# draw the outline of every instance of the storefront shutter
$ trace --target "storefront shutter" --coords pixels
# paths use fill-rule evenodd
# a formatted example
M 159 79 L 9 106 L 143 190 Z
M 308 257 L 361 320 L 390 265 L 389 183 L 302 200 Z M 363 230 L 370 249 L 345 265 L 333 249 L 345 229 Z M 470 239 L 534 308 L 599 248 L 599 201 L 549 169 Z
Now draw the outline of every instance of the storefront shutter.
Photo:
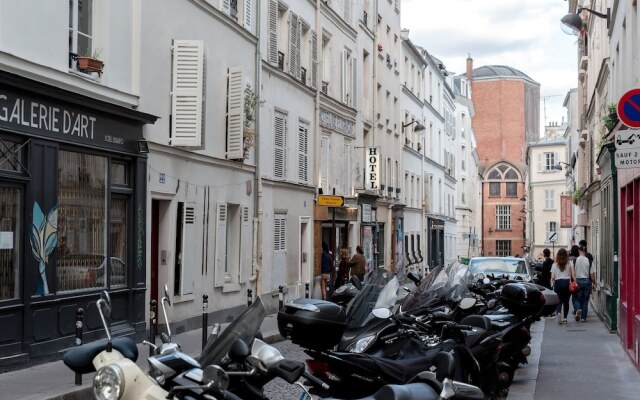
M 215 251 L 215 262 L 214 281 L 215 287 L 221 287 L 229 280 L 226 274 L 226 269 L 227 257 L 226 253 L 227 207 L 226 203 L 218 203 L 216 211 L 216 228 Z
M 190 250 L 195 243 L 196 237 L 196 226 L 195 203 L 191 202 L 192 203 L 185 203 L 183 210 L 182 245 L 181 253 L 182 255 L 182 266 L 181 270 L 182 274 L 180 291 L 181 295 L 192 294 L 194 290 L 196 275 L 200 268 L 196 268 L 196 264 L 198 264 L 198 260 L 195 256 L 195 252 Z
M 278 65 L 278 2 L 275 0 L 269 0 L 269 10 L 268 33 L 268 60 L 270 64 L 277 67 Z
M 248 278 L 251 274 L 251 267 L 253 248 L 252 237 L 253 239 L 249 215 L 249 208 L 244 205 L 241 209 L 240 245 L 240 254 L 239 277 L 239 282 L 244 283 L 248 281 Z
M 203 62 L 204 58 L 202 41 L 190 40 L 174 40 L 173 47 L 173 74 L 171 100 L 171 108 L 172 118 L 170 142 L 172 146 L 188 146 L 197 147 L 201 146 L 202 136 Z
M 317 47 L 317 35 L 315 31 L 311 31 L 311 71 L 311 85 L 314 89 L 317 88 L 318 74 Z
M 243 150 L 244 98 L 244 90 L 245 86 L 243 74 L 243 67 L 234 67 L 228 69 L 228 83 L 227 106 L 227 147 L 226 159 L 238 159 L 243 158 Z

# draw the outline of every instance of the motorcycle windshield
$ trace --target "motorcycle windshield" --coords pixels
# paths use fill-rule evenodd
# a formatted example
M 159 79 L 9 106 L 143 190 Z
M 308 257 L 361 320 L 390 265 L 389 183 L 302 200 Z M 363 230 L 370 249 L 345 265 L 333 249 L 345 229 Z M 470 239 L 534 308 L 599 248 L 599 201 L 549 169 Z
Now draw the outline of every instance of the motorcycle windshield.
M 389 308 L 395 305 L 398 295 L 399 283 L 401 277 L 383 268 L 379 268 L 372 271 L 364 282 L 362 288 L 353 300 L 347 310 L 346 323 L 346 329 L 355 329 L 364 326 L 372 317 L 372 310 L 379 308 Z
M 227 354 L 234 342 L 239 338 L 249 345 L 256 335 L 266 315 L 265 309 L 261 300 L 258 296 L 249 308 L 245 310 L 239 315 L 216 337 L 211 336 L 207 342 L 198 360 L 203 368 L 208 365 L 219 364 Z
M 466 297 L 473 297 L 468 289 L 468 285 L 471 281 L 472 277 L 467 266 L 457 262 L 455 262 L 447 267 L 437 267 L 428 274 L 412 291 L 406 298 L 402 306 L 402 311 L 407 312 L 421 308 L 427 308 L 443 301 L 458 301 Z

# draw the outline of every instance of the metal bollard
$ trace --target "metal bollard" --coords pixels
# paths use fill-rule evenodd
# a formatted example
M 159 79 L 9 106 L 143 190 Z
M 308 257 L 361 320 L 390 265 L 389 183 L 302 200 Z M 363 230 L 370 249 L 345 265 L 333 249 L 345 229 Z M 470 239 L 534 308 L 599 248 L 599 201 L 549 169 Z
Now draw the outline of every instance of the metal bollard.
M 207 340 L 208 315 L 208 296 L 207 294 L 203 294 L 203 303 L 202 310 L 203 308 L 202 321 L 202 349 L 204 350 Z
M 247 289 L 247 305 L 249 308 L 252 304 L 252 289 Z
M 155 343 L 155 339 L 156 333 L 155 334 L 156 320 L 156 316 L 157 304 L 156 300 L 150 300 L 149 327 L 149 339 L 148 339 L 150 343 Z M 154 352 L 153 348 L 149 345 L 149 357 L 153 356 Z
M 281 310 L 283 309 L 284 293 L 284 288 L 283 286 L 279 286 L 279 293 L 278 298 L 279 296 L 279 310 Z
M 305 298 L 310 298 L 310 285 L 308 281 L 306 284 L 305 282 Z
M 83 341 L 82 339 L 83 323 L 83 314 L 84 312 L 82 308 L 78 308 L 76 315 L 76 331 L 75 346 L 81 346 Z M 76 372 L 75 377 L 75 385 L 79 386 L 82 385 L 82 375 Z

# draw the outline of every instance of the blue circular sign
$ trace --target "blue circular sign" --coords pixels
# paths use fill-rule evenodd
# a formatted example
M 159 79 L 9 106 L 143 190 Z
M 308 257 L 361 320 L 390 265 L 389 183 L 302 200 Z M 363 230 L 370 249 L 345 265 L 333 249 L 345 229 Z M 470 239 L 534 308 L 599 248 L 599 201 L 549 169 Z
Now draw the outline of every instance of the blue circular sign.
M 626 125 L 632 128 L 640 128 L 640 89 L 632 89 L 623 95 L 618 103 L 617 112 L 619 119 Z

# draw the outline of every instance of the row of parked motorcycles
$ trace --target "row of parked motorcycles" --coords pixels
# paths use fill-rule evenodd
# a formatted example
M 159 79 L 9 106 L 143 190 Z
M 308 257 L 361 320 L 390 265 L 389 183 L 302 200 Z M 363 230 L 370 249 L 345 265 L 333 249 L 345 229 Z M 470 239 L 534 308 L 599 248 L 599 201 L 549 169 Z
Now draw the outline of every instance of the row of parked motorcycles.
M 384 268 L 375 269 L 361 282 L 354 276 L 351 281 L 353 297 L 346 305 L 315 299 L 298 299 L 288 303 L 278 314 L 278 327 L 281 334 L 303 348 L 310 358 L 304 362 L 286 358 L 274 347 L 261 340 L 260 326 L 266 315 L 264 305 L 259 298 L 222 331 L 215 325 L 201 354 L 194 358 L 182 352 L 178 343 L 172 342 L 169 323 L 159 346 L 145 341 L 153 350 L 146 372 L 135 363 L 138 355 L 135 343 L 127 338 L 111 338 L 105 316 L 110 312 L 110 301 L 106 291 L 98 302 L 98 308 L 108 339 L 73 348 L 64 357 L 64 363 L 76 373 L 95 373 L 93 384 L 94 397 L 101 400 L 160 399 L 267 399 L 262 388 L 276 377 L 300 388 L 301 398 L 386 400 L 435 399 L 491 399 L 504 394 L 513 379 L 515 370 L 529 356 L 530 325 L 541 316 L 554 310 L 558 300 L 555 294 L 536 284 L 510 280 L 508 276 L 471 276 L 466 265 L 455 263 L 447 267 L 437 267 L 426 275 L 394 273 Z M 167 288 L 161 303 L 166 320 L 166 309 L 171 303 Z

